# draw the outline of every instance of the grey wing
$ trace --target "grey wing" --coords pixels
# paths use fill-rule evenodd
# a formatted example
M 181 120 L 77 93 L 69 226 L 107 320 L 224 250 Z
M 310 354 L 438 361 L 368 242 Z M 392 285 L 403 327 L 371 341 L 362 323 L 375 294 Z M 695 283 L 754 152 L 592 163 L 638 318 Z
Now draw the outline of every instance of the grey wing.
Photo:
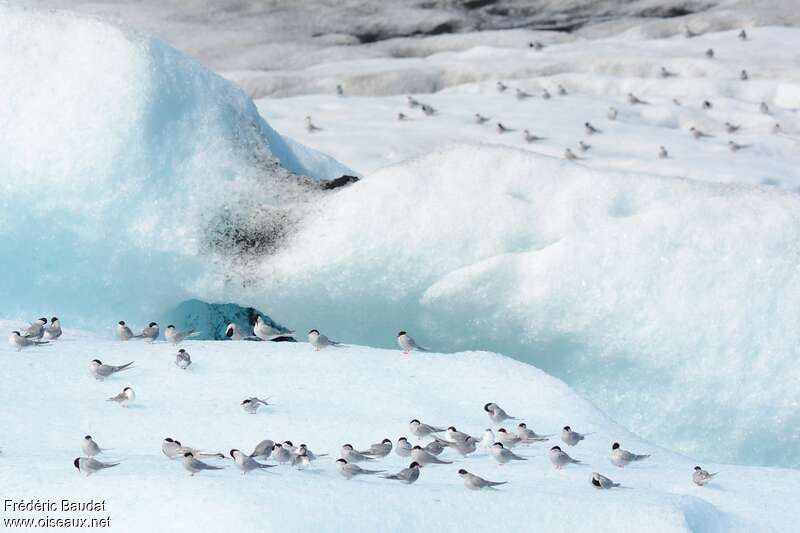
M 130 362 L 123 365 L 116 366 L 102 365 L 104 366 L 108 366 L 109 370 L 109 374 L 127 369 L 128 368 L 135 362 L 133 361 Z
M 107 401 L 110 401 L 119 402 L 125 399 L 126 397 L 123 391 L 115 396 L 107 399 Z
M 218 470 L 224 467 L 213 466 L 203 462 L 196 459 L 192 459 L 191 463 L 193 467 L 199 470 Z

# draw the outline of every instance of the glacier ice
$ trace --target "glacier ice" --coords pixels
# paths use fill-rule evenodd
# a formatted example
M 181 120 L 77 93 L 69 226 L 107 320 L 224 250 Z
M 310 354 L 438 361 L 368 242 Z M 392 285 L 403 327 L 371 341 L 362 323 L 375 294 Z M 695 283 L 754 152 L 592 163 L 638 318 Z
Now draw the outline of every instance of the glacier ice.
M 193 296 L 193 279 L 201 272 L 213 267 L 223 272 L 248 269 L 241 257 L 271 252 L 302 217 L 305 206 L 318 193 L 318 181 L 353 173 L 333 159 L 280 136 L 261 118 L 251 100 L 237 87 L 161 41 L 99 19 L 65 13 L 19 9 L 4 4 L 0 6 L 0 70 L 8 74 L 0 85 L 0 176 L 0 246 L 5 258 L 0 263 L 0 294 L 8 317 L 25 316 L 35 308 L 61 316 L 81 316 L 88 328 L 97 317 L 147 318 Z M 240 263 L 232 265 L 228 258 L 235 256 Z
M 493 349 L 530 362 L 566 380 L 637 432 L 696 456 L 715 456 L 731 461 L 800 465 L 797 352 L 800 314 L 800 197 L 795 193 L 742 185 L 717 184 L 594 169 L 509 148 L 464 146 L 443 151 L 384 169 L 326 201 L 282 251 L 261 266 L 261 286 L 241 295 L 245 302 L 269 301 L 271 312 L 293 327 L 316 327 L 340 338 L 380 346 L 394 346 L 394 332 L 405 328 L 420 342 L 437 350 Z

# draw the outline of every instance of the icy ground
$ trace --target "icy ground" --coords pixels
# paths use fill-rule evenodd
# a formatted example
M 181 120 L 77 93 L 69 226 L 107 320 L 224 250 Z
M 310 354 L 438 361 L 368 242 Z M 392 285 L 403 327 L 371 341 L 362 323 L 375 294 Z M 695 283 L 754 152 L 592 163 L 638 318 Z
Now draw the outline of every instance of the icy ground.
M 693 531 L 791 531 L 799 513 L 792 504 L 800 478 L 796 470 L 704 464 L 708 470 L 721 472 L 715 481 L 702 489 L 690 483 L 694 460 L 653 445 L 627 431 L 558 380 L 529 365 L 493 353 L 413 354 L 357 346 L 314 352 L 307 343 L 185 342 L 194 364 L 184 372 L 173 365 L 175 347 L 166 343 L 120 342 L 68 329 L 55 344 L 17 353 L 7 344 L 0 348 L 4 371 L 0 415 L 1 439 L 0 472 L 5 498 L 106 499 L 107 512 L 80 516 L 111 516 L 112 531 L 208 531 L 234 527 L 238 531 L 486 531 L 509 528 L 554 531 Z M 362 477 L 347 481 L 336 472 L 332 458 L 346 442 L 364 448 L 383 439 L 409 435 L 407 423 L 412 417 L 478 434 L 489 427 L 496 428 L 481 409 L 488 400 L 496 402 L 540 433 L 556 433 L 563 424 L 594 435 L 567 452 L 588 464 L 555 471 L 544 453 L 555 441 L 516 450 L 529 460 L 501 467 L 482 451 L 465 459 L 446 451 L 441 456 L 454 464 L 424 467 L 416 485 L 402 486 L 387 480 Z M 306 443 L 316 453 L 330 453 L 304 472 L 285 466 L 242 476 L 229 460 L 208 460 L 226 469 L 190 477 L 180 464 L 161 455 L 160 441 L 169 436 L 206 451 L 248 450 L 264 438 Z M 114 448 L 98 458 L 121 461 L 121 465 L 86 478 L 71 466 L 87 433 L 103 447 Z M 93 357 L 115 364 L 136 360 L 134 368 L 100 383 L 89 375 L 87 364 Z M 611 465 L 607 457 L 614 439 L 632 451 L 652 454 L 652 458 L 621 470 Z M 509 484 L 495 491 L 469 492 L 455 472 L 460 468 Z M 238 404 L 249 395 L 273 396 L 274 405 L 248 416 Z M 599 471 L 629 488 L 599 492 L 588 483 L 592 471 Z M 138 398 L 127 410 L 104 400 L 130 385 Z M 393 454 L 371 466 L 391 472 L 406 466 L 408 461 Z M 35 513 L 3 513 L 3 518 L 41 516 Z M 22 324 L 0 321 L 3 332 Z
M 152 30 L 216 70 L 234 85 L 157 39 L 91 16 L 3 7 L 1 70 L 16 73 L 1 85 L 0 142 L 0 248 L 13 260 L 0 262 L 0 290 L 8 319 L 60 315 L 68 326 L 99 330 L 121 318 L 139 326 L 189 298 L 253 306 L 300 332 L 317 326 L 350 343 L 390 348 L 395 340 L 384 332 L 407 328 L 438 351 L 488 350 L 531 363 L 564 381 L 638 435 L 703 460 L 796 467 L 800 465 L 800 367 L 796 364 L 800 337 L 800 212 L 797 110 L 800 106 L 797 12 L 789 2 L 726 1 L 686 16 L 600 20 L 569 33 L 516 29 L 427 35 L 425 16 L 389 17 L 382 41 L 354 44 L 359 18 L 313 16 L 294 28 L 291 10 L 278 14 L 246 2 L 219 11 L 211 1 L 192 4 L 200 14 L 164 12 L 148 4 L 73 4 L 77 8 Z M 290 172 L 330 178 L 352 169 L 364 179 L 353 186 L 320 196 Z M 438 110 L 431 118 L 405 105 L 407 93 Z M 245 18 L 254 24 L 232 38 L 230 29 Z M 614 9 L 638 9 L 653 2 L 613 3 Z M 525 129 L 548 139 L 528 144 L 521 135 Z M 714 136 L 694 141 L 688 128 L 695 127 Z M 304 127 L 306 114 L 322 129 L 310 134 Z M 472 118 L 477 111 L 492 119 L 480 127 Z M 585 160 L 563 160 L 567 146 Z M 631 106 L 628 91 L 650 103 Z M 727 134 L 724 122 L 742 126 L 736 134 Z M 586 120 L 603 132 L 585 135 Z M 497 120 L 515 131 L 498 135 Z M 500 79 L 510 87 L 501 95 L 494 86 Z M 516 87 L 534 95 L 519 102 Z M 528 49 L 531 40 L 542 41 L 544 50 Z M 728 141 L 750 146 L 732 153 Z M 611 106 L 619 110 L 613 122 L 605 115 Z M 669 158 L 657 158 L 659 145 L 668 149 Z M 747 28 L 748 40 L 737 39 L 738 29 Z M 685 27 L 703 35 L 684 38 Z M 329 24 L 348 35 L 332 35 Z

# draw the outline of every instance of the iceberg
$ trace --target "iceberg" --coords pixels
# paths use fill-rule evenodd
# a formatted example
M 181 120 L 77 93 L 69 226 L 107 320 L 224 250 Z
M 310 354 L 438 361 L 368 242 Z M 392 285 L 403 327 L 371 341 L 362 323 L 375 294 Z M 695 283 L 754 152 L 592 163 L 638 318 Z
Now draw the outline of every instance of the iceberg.
M 321 193 L 320 182 L 354 172 L 331 158 L 281 136 L 259 115 L 252 101 L 239 88 L 163 42 L 100 19 L 56 11 L 28 10 L 0 4 L 0 69 L 9 74 L 0 85 L 0 124 L 0 247 L 5 255 L 0 267 L 0 293 L 9 317 L 48 312 L 62 316 L 79 316 L 88 328 L 99 318 L 113 321 L 123 318 L 147 320 L 194 295 L 193 278 L 212 267 L 224 273 L 235 267 L 229 259 L 234 255 L 246 271 L 244 256 L 269 252 L 294 229 L 312 199 Z

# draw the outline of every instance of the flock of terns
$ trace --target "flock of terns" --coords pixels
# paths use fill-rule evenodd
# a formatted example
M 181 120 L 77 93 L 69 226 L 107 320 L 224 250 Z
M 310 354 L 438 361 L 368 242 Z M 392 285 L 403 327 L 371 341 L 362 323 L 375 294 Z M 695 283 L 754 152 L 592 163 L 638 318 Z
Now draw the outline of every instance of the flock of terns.
M 406 96 L 407 106 L 411 109 L 419 109 L 427 117 L 437 115 L 437 110 L 432 105 L 422 102 L 411 96 Z M 522 132 L 524 140 L 528 143 L 547 140 L 547 137 L 537 136 L 525 128 Z M 688 130 L 694 139 L 698 140 L 715 137 L 693 126 Z M 634 106 L 650 104 L 633 93 L 627 93 L 627 103 Z M 521 101 L 537 96 L 518 87 L 513 90 L 516 98 Z M 731 139 L 727 143 L 728 149 L 734 153 L 752 146 L 738 143 Z M 314 124 L 310 116 L 305 116 L 306 129 L 310 134 L 323 130 Z M 563 155 L 565 159 L 574 161 L 586 158 L 578 155 L 570 148 L 565 148 Z M 498 134 L 505 134 L 518 131 L 497 121 L 495 127 Z M 589 122 L 584 122 L 585 133 L 590 136 L 603 133 Z M 725 121 L 725 130 L 727 134 L 736 134 L 742 126 Z M 616 107 L 609 107 L 606 115 L 609 121 L 617 120 L 619 111 Z M 480 113 L 474 113 L 474 119 L 477 124 L 484 125 L 492 120 Z M 659 75 L 664 79 L 678 76 L 678 74 L 662 66 Z M 670 157 L 668 149 L 660 145 L 657 152 L 657 158 L 665 159 Z M 506 93 L 511 88 L 502 81 L 496 81 L 496 90 L 501 93 Z M 579 152 L 586 153 L 591 149 L 592 145 L 582 140 L 578 144 Z M 771 111 L 767 103 L 762 101 L 758 107 L 760 113 L 770 115 Z M 568 96 L 568 90 L 559 83 L 554 91 L 559 96 Z M 540 95 L 542 99 L 549 100 L 554 96 L 549 89 L 543 88 Z M 542 50 L 546 46 L 535 40 L 528 45 L 531 49 Z M 712 110 L 713 104 L 708 100 L 704 100 L 700 106 L 703 110 Z M 744 82 L 750 79 L 749 73 L 743 69 L 739 75 L 739 79 Z M 704 52 L 705 57 L 712 60 L 716 53 L 712 47 Z M 777 121 L 772 128 L 773 134 L 782 134 L 783 130 Z M 701 35 L 686 28 L 684 34 L 688 39 Z M 743 28 L 738 35 L 739 40 L 746 41 L 750 38 Z M 399 112 L 396 119 L 404 122 L 410 117 L 404 112 Z M 340 84 L 336 88 L 337 95 L 344 96 L 345 90 Z M 680 100 L 672 99 L 673 105 L 682 106 Z
M 419 440 L 430 439 L 426 445 L 412 445 L 404 435 L 394 445 L 388 437 L 364 450 L 358 450 L 350 444 L 344 444 L 335 463 L 338 472 L 347 480 L 362 475 L 380 475 L 385 479 L 411 484 L 419 480 L 420 468 L 453 463 L 439 457 L 446 449 L 465 457 L 483 448 L 500 466 L 528 459 L 514 452 L 515 448 L 548 441 L 553 435 L 539 435 L 520 421 L 513 432 L 501 427 L 494 431 L 488 427 L 480 438 L 458 430 L 455 426 L 437 427 L 414 419 L 409 422 L 409 432 Z M 242 474 L 286 464 L 302 469 L 326 454 L 315 454 L 304 444 L 296 446 L 290 441 L 277 442 L 267 439 L 258 443 L 249 455 L 234 447 L 228 454 Z M 206 452 L 186 445 L 168 436 L 162 443 L 162 453 L 171 460 L 178 459 L 191 476 L 206 470 L 219 470 L 225 467 L 211 464 L 201 459 L 226 459 L 225 454 Z M 10 343 L 18 349 L 49 344 L 62 336 L 60 320 L 54 316 L 49 322 L 44 318 L 36 319 L 24 333 L 15 330 L 9 338 Z M 234 340 L 280 341 L 290 339 L 295 332 L 278 330 L 258 316 L 251 336 L 233 323 L 227 327 L 226 336 Z M 117 466 L 120 462 L 104 462 L 95 458 L 106 450 L 87 434 L 80 445 L 84 456 L 73 459 L 74 467 L 88 476 L 102 470 Z M 409 466 L 392 475 L 384 470 L 363 468 L 357 463 L 370 464 L 389 455 L 393 450 L 398 456 L 411 459 Z M 119 340 L 146 339 L 152 342 L 158 340 L 160 333 L 158 324 L 152 321 L 137 335 L 121 320 L 117 326 L 116 335 Z M 620 468 L 647 459 L 651 455 L 631 453 L 616 442 L 611 445 L 610 463 Z M 101 381 L 132 367 L 133 361 L 119 365 L 108 365 L 95 358 L 88 367 L 92 376 Z M 474 490 L 497 487 L 508 482 L 487 480 L 462 468 L 457 471 L 467 488 Z M 572 457 L 557 444 L 549 449 L 548 457 L 554 468 L 559 469 L 583 462 Z M 498 425 L 517 420 L 495 402 L 485 403 L 483 409 L 493 424 Z M 308 334 L 309 343 L 316 351 L 343 345 L 312 329 Z M 421 346 L 404 330 L 397 334 L 397 343 L 406 355 L 413 351 L 426 352 L 430 350 Z M 165 340 L 173 346 L 198 334 L 193 330 L 181 331 L 169 324 L 164 333 Z M 559 436 L 565 445 L 574 447 L 592 433 L 579 433 L 564 425 Z M 268 398 L 248 397 L 241 402 L 242 409 L 249 414 L 256 414 L 260 407 L 269 407 Z M 611 489 L 622 485 L 597 472 L 593 472 L 589 481 L 597 489 Z M 125 387 L 121 393 L 107 400 L 126 407 L 137 399 L 132 387 Z M 699 486 L 704 486 L 716 475 L 696 466 L 691 479 Z M 175 365 L 183 370 L 191 365 L 191 355 L 181 347 L 175 357 Z M 278 465 L 262 463 L 258 460 L 274 460 Z

